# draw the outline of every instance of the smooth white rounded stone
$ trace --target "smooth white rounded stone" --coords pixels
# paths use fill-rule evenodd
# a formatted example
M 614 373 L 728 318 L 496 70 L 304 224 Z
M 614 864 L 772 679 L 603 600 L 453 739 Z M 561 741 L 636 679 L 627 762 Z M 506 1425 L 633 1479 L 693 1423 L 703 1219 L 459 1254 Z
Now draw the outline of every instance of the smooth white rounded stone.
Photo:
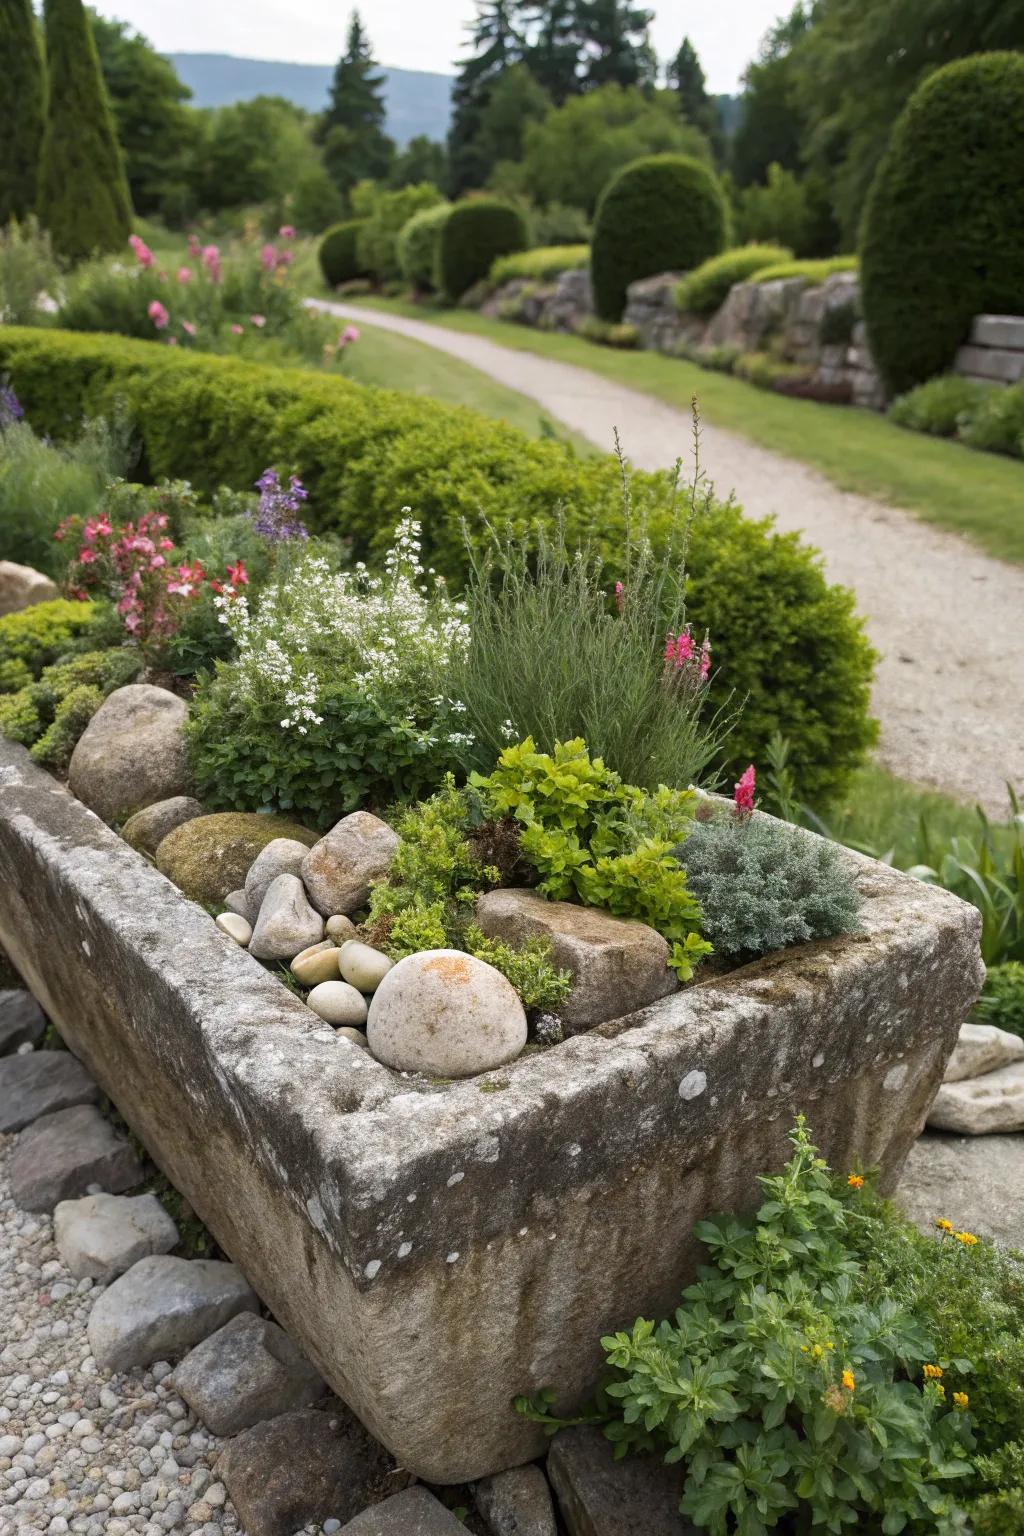
M 348 940 L 356 938 L 357 932 L 356 926 L 349 917 L 340 914 L 331 916 L 326 920 L 325 930 L 328 937 L 335 941 L 339 945 Z
M 388 956 L 358 940 L 349 940 L 342 944 L 338 951 L 340 972 L 343 978 L 362 993 L 374 993 L 395 964 Z
M 344 981 L 327 981 L 319 984 L 310 991 L 306 1000 L 309 1007 L 331 1025 L 355 1027 L 365 1024 L 367 1017 L 367 1003 L 360 991 Z
M 243 947 L 248 945 L 252 936 L 252 927 L 246 918 L 232 911 L 226 911 L 218 915 L 216 919 L 216 925 L 225 933 Z
M 492 966 L 460 951 L 444 949 L 420 952 L 400 960 L 389 972 L 376 991 L 369 1008 L 367 1032 L 371 1053 L 391 1068 L 448 1078 L 466 1078 L 505 1064 L 519 1055 L 527 1041 L 527 1022 L 522 1003 L 508 980 Z
M 290 968 L 297 981 L 303 986 L 314 987 L 318 984 L 338 978 L 338 949 L 332 940 L 328 939 L 306 948 L 292 960 Z
M 354 1044 L 365 1050 L 369 1051 L 367 1036 L 362 1030 L 349 1026 L 341 1026 L 336 1029 L 336 1035 L 349 1040 Z

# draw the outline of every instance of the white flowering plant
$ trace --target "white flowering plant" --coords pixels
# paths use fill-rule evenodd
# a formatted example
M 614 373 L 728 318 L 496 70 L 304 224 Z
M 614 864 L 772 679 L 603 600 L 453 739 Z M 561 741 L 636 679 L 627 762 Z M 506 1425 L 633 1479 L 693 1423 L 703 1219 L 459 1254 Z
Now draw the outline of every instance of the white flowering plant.
M 193 702 L 189 730 L 193 768 L 208 803 L 233 808 L 273 807 L 300 813 L 320 825 L 361 803 L 409 798 L 435 787 L 468 744 L 461 702 L 446 695 L 444 680 L 453 657 L 469 643 L 464 607 L 451 597 L 443 580 L 420 563 L 420 527 L 405 511 L 379 576 L 361 564 L 339 573 L 318 550 L 300 549 L 251 606 L 244 594 L 222 602 L 220 616 L 233 641 L 236 655 L 201 683 Z

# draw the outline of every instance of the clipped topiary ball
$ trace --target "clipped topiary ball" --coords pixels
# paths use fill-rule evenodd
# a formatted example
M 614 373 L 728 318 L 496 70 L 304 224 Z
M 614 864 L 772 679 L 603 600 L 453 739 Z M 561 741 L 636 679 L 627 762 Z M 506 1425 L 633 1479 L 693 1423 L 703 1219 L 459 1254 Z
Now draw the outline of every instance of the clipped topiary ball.
M 336 224 L 324 234 L 318 250 L 318 257 L 324 280 L 329 287 L 335 287 L 342 283 L 365 275 L 365 269 L 358 259 L 357 246 L 359 234 L 368 221 L 363 219 L 353 219 Z
M 441 233 L 451 212 L 450 203 L 443 203 L 433 207 L 423 209 L 413 215 L 400 230 L 397 243 L 398 260 L 404 279 L 415 291 L 428 292 L 435 286 Z
M 667 271 L 687 272 L 725 249 L 728 224 L 727 204 L 718 179 L 704 164 L 688 156 L 662 153 L 637 160 L 618 173 L 603 190 L 596 213 L 591 262 L 595 305 L 599 317 L 614 323 L 622 317 L 629 283 Z
M 513 207 L 495 199 L 475 199 L 455 206 L 443 226 L 438 249 L 438 286 L 450 301 L 455 302 L 473 285 L 487 276 L 496 257 L 527 249 L 529 232 L 523 215 Z
M 914 92 L 895 127 L 866 204 L 861 243 L 862 304 L 872 351 L 887 384 L 894 393 L 905 391 L 947 368 L 967 335 L 972 317 L 983 312 L 1024 314 L 1024 56 L 1007 52 L 976 55 L 938 69 Z

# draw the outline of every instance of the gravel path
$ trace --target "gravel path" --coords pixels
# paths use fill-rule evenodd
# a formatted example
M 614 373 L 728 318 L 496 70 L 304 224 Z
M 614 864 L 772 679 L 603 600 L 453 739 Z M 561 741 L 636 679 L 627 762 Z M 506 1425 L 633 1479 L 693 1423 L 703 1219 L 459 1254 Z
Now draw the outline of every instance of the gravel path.
M 798 531 L 823 552 L 829 578 L 853 588 L 871 639 L 880 654 L 873 705 L 882 723 L 880 760 L 896 774 L 981 803 L 994 815 L 1006 813 L 1005 781 L 1024 787 L 1024 570 L 987 557 L 958 536 L 944 533 L 894 507 L 842 491 L 810 468 L 706 423 L 703 435 L 704 464 L 720 495 L 733 491 L 750 516 L 774 515 L 781 529 Z M 690 452 L 690 418 L 666 404 L 577 367 L 506 348 L 484 338 L 360 306 L 320 302 L 331 313 L 405 335 L 457 357 L 537 401 L 545 412 L 609 451 L 616 426 L 632 463 L 641 468 L 667 467 Z
M 166 1362 L 110 1378 L 99 1372 L 91 1355 L 86 1330 L 91 1308 L 104 1287 L 89 1280 L 76 1281 L 62 1263 L 53 1241 L 53 1219 L 20 1211 L 10 1197 L 6 1163 L 15 1138 L 0 1136 L 0 1536 L 64 1536 L 68 1531 L 86 1536 L 166 1536 L 236 1536 L 240 1528 L 213 1466 L 224 1444 L 201 1427 L 183 1402 L 164 1383 L 172 1368 Z

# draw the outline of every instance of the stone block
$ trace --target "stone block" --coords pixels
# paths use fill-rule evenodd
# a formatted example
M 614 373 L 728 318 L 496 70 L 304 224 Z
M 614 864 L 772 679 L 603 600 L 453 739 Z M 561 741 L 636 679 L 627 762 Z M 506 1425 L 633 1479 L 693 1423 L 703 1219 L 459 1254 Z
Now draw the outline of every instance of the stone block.
M 1024 1130 L 1024 1063 L 1019 1060 L 979 1076 L 959 1081 L 942 1083 L 930 1111 L 927 1122 L 930 1129 L 977 1135 L 993 1133 L 1018 1132 Z
M 78 1105 L 96 1103 L 100 1097 L 100 1089 L 80 1062 L 67 1051 L 52 1050 L 9 1056 L 0 1061 L 0 1134 L 10 1134 L 18 1131 L 43 1116 Z
M 548 1454 L 548 1473 L 569 1536 L 698 1536 L 698 1531 L 677 1511 L 686 1472 L 679 1465 L 668 1467 L 657 1457 L 631 1456 L 619 1461 L 613 1460 L 613 1447 L 597 1428 L 582 1425 L 558 1433 Z
M 190 1351 L 173 1374 L 173 1387 L 213 1434 L 227 1437 L 258 1423 L 311 1405 L 327 1394 L 326 1385 L 289 1337 L 276 1323 L 243 1311 Z
M 89 1317 L 88 1334 L 90 1349 L 100 1369 L 119 1372 L 161 1360 L 175 1359 L 219 1329 L 241 1311 L 258 1311 L 258 1299 L 234 1264 L 212 1260 L 189 1260 L 164 1254 L 142 1258 L 100 1295 Z
M 1024 1058 L 1024 1038 L 995 1026 L 967 1022 L 962 1026 L 956 1048 L 948 1063 L 944 1078 L 946 1084 L 977 1077 Z
M 551 1493 L 543 1472 L 535 1465 L 528 1465 L 497 1474 L 476 1484 L 474 1490 L 474 1502 L 491 1536 L 557 1536 Z
M 21 988 L 0 989 L 0 1057 L 17 1050 L 19 1046 L 26 1044 L 36 1045 L 44 1034 L 46 1026 L 45 1015 L 29 992 Z M 0 1115 L 3 1111 L 3 1106 L 0 1102 Z
M 416 1487 L 397 1494 L 365 1510 L 337 1532 L 335 1536 L 465 1536 L 466 1527 L 436 1498 L 426 1488 Z
M 974 346 L 1024 351 L 1024 316 L 983 314 L 973 317 L 969 340 Z
M 131 1188 L 141 1180 L 143 1171 L 128 1141 L 89 1103 L 51 1113 L 34 1121 L 19 1134 L 12 1153 L 10 1165 L 11 1192 L 16 1204 L 30 1211 L 51 1211 L 58 1203 L 84 1195 L 92 1184 L 116 1194 Z
M 757 1174 L 783 1165 L 794 1115 L 803 1110 L 824 1153 L 837 1168 L 878 1164 L 882 1191 L 893 1189 L 981 984 L 978 911 L 944 891 L 843 849 L 839 855 L 862 894 L 861 933 L 795 949 L 697 984 L 483 1076 L 441 1086 L 396 1075 L 332 1031 L 125 844 L 11 743 L 0 741 L 0 943 L 67 1040 L 316 1369 L 408 1470 L 433 1483 L 474 1481 L 544 1453 L 544 1433 L 515 1413 L 511 1398 L 557 1382 L 567 1411 L 587 1400 L 603 1368 L 599 1337 L 641 1316 L 668 1316 L 703 1257 L 692 1224 L 714 1210 L 756 1208 Z
M 958 349 L 953 371 L 967 376 L 1003 384 L 1017 384 L 1024 376 L 1024 350 L 1014 350 L 965 344 Z
M 106 1194 L 96 1194 L 58 1204 L 54 1212 L 54 1240 L 64 1262 L 76 1279 L 90 1278 L 106 1283 L 111 1281 L 148 1255 L 168 1253 L 178 1243 L 178 1230 L 172 1219 L 153 1193 L 130 1197 Z
M 0 560 L 0 617 L 22 610 L 41 602 L 53 600 L 60 595 L 54 582 L 44 574 L 33 568 L 7 560 Z
M 187 713 L 185 701 L 167 690 L 146 684 L 132 684 L 111 693 L 91 720 L 72 753 L 68 778 L 73 792 L 103 820 L 112 824 L 155 802 L 184 795 L 191 786 L 183 728 Z

